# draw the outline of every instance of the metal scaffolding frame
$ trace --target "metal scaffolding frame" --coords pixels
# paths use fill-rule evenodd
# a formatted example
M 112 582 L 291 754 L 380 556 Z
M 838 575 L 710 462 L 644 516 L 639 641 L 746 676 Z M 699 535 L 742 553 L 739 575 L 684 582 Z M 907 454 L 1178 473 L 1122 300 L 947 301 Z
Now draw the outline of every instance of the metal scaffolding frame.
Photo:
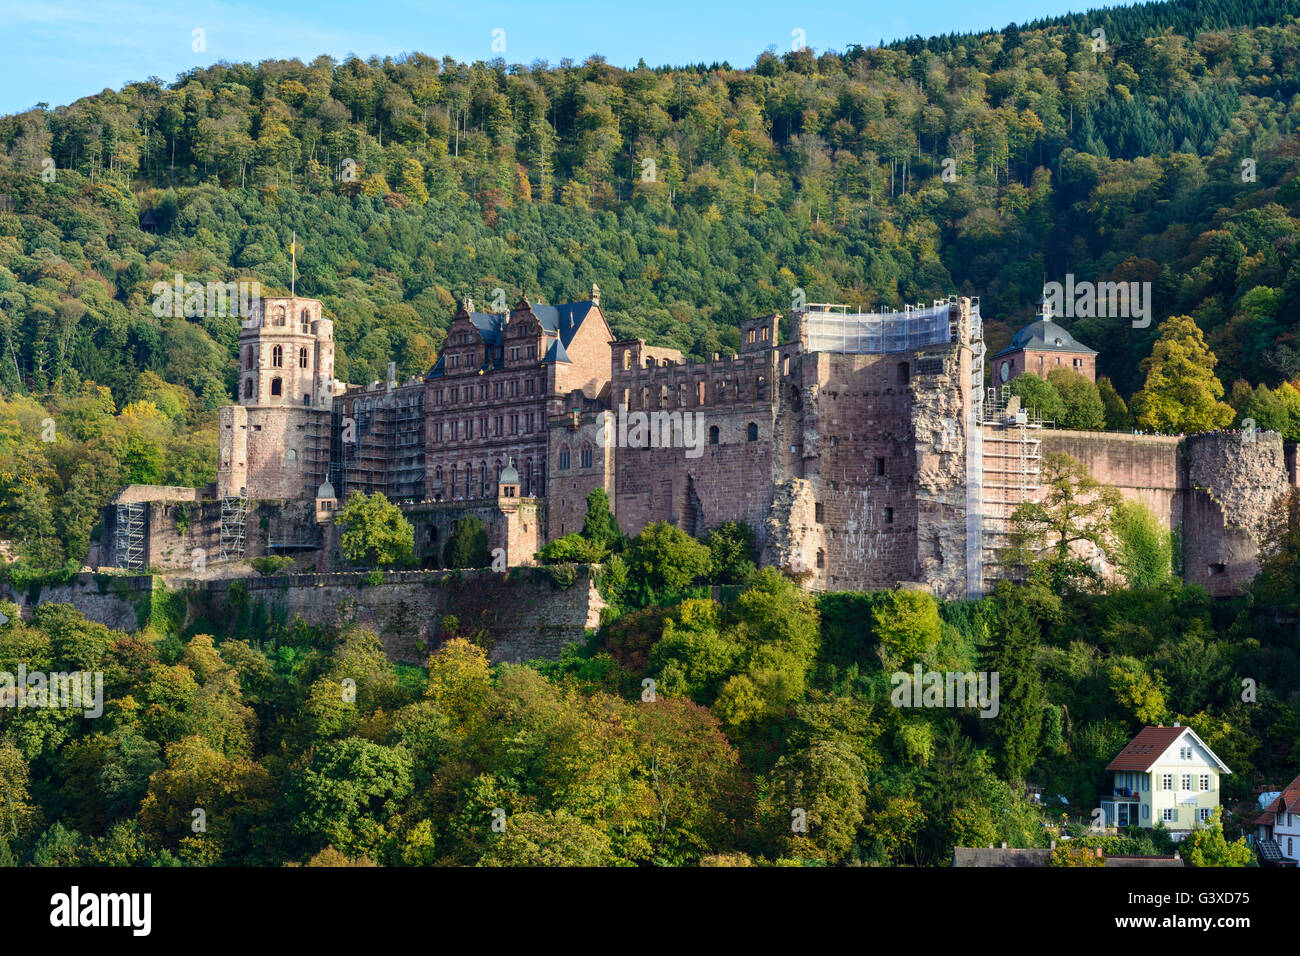
M 872 354 L 904 352 L 930 345 L 946 343 L 953 340 L 953 324 L 957 316 L 956 300 L 935 300 L 932 306 L 906 306 L 904 310 L 879 313 L 850 313 L 846 305 L 823 303 L 809 303 L 804 318 L 808 351 L 850 354 Z
M 145 503 L 117 504 L 115 516 L 115 563 L 117 567 L 134 570 L 143 570 L 145 566 L 144 556 L 146 512 Z
M 238 560 L 244 558 L 246 547 L 246 527 L 248 498 L 241 496 L 226 496 L 221 499 L 222 504 L 220 532 L 220 560 Z

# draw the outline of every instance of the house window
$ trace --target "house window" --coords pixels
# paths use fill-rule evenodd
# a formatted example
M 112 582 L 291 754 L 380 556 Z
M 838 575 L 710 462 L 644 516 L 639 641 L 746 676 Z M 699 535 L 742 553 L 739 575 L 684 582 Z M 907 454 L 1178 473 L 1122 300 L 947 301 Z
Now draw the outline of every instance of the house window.
M 1175 822 L 1176 818 L 1176 812 L 1174 808 L 1166 808 L 1162 810 L 1162 820 L 1165 822 Z
M 1150 808 L 1149 804 L 1142 804 L 1142 819 L 1149 819 L 1150 815 Z
M 1212 812 L 1212 808 L 1198 808 L 1198 820 L 1203 823 L 1209 820 Z
M 1200 791 L 1206 791 L 1210 790 L 1210 777 L 1207 773 L 1200 776 Z
M 1193 776 L 1190 774 L 1183 774 L 1181 778 L 1181 790 L 1186 791 L 1191 791 L 1193 788 Z
M 1161 781 L 1160 790 L 1172 790 L 1174 786 L 1173 780 L 1174 780 L 1173 774 L 1170 773 L 1166 773 L 1161 775 Z
M 1143 774 L 1141 780 L 1141 788 L 1144 792 L 1149 791 L 1150 780 L 1148 775 Z

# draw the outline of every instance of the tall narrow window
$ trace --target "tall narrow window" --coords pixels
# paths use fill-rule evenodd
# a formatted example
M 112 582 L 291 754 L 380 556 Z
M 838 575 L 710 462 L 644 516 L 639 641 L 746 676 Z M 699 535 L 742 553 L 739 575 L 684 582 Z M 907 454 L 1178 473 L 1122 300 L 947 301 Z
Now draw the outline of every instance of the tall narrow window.
M 279 345 L 275 345 L 272 349 L 272 367 L 283 367 L 283 346 Z
M 309 358 L 309 353 L 307 348 L 304 347 L 299 349 L 299 366 L 302 370 L 308 368 Z

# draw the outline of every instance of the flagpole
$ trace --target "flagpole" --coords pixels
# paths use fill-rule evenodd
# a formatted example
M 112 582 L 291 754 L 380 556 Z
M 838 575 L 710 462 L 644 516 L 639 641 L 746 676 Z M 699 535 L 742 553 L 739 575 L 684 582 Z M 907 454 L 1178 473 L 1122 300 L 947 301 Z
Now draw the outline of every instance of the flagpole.
M 292 262 L 291 285 L 291 297 L 296 297 L 296 231 L 293 231 L 291 241 L 291 254 Z

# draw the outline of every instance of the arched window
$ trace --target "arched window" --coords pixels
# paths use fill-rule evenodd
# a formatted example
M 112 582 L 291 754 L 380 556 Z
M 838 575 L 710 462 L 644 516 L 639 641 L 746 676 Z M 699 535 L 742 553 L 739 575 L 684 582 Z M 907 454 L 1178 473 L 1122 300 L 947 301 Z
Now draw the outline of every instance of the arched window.
M 282 378 L 276 377 L 271 380 L 271 392 L 272 396 L 282 396 Z
M 285 454 L 286 460 L 291 461 L 296 461 L 298 456 L 296 449 L 289 448 L 291 449 L 286 449 Z
M 273 317 L 273 324 L 276 326 L 286 326 L 286 315 L 284 307 L 278 307 L 275 311 Z
M 283 346 L 279 345 L 275 345 L 272 349 L 272 366 L 278 368 L 283 366 Z
M 557 466 L 560 471 L 567 471 L 570 467 L 570 450 L 567 445 L 562 445 L 559 452 Z
M 582 468 L 587 469 L 593 467 L 593 450 L 590 444 L 584 443 L 580 450 L 580 464 Z
M 623 353 L 623 370 L 631 370 L 632 358 L 630 350 Z
M 720 440 L 720 434 L 719 427 L 715 425 L 710 427 L 709 432 L 709 444 L 714 445 L 718 445 Z
M 303 308 L 300 315 L 301 331 L 305 334 L 310 334 L 311 313 L 309 308 Z
M 900 362 L 897 367 L 898 375 L 898 383 L 902 386 L 910 383 L 910 368 L 908 362 Z
M 299 367 L 303 369 L 308 368 L 309 358 L 309 353 L 307 347 L 302 347 L 299 351 Z
M 747 427 L 747 440 L 750 442 L 756 442 L 758 439 L 758 424 L 750 422 Z
M 250 378 L 245 380 L 244 387 L 244 398 L 252 398 L 253 394 L 253 380 Z

